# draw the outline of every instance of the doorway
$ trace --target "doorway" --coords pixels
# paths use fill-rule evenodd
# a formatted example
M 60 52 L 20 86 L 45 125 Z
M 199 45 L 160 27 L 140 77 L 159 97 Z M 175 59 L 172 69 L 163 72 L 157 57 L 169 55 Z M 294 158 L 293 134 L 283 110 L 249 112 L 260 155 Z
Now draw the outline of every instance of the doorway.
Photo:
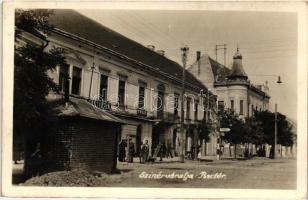
M 137 155 L 140 155 L 140 147 L 142 144 L 141 136 L 142 134 L 142 125 L 138 125 L 137 127 L 136 136 L 136 151 Z

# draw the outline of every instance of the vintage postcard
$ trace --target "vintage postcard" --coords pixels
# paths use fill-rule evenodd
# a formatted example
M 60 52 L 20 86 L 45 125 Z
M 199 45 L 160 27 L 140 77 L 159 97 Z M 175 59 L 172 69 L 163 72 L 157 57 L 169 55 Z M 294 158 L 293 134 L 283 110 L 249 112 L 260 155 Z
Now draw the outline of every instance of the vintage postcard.
M 2 195 L 9 197 L 97 197 L 120 198 L 282 198 L 307 199 L 307 11 L 305 2 L 208 2 L 204 1 L 182 2 L 60 2 L 8 1 L 3 3 L 3 39 L 2 142 Z

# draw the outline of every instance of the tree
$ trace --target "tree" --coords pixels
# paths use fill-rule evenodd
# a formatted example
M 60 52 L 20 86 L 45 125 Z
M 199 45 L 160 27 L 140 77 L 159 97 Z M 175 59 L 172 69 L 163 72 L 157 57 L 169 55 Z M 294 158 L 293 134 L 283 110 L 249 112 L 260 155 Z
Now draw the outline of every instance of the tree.
M 249 157 L 252 156 L 251 147 L 250 145 L 253 144 L 257 145 L 261 145 L 265 143 L 263 130 L 262 129 L 261 122 L 260 122 L 254 117 L 249 117 L 245 119 L 244 127 L 245 133 L 243 140 L 243 141 L 245 144 L 245 157 Z
M 235 148 L 234 149 L 234 153 L 236 159 L 236 157 L 237 145 L 242 143 L 246 142 L 246 128 L 244 125 L 244 121 L 240 119 L 239 118 L 238 116 L 233 110 L 229 109 L 221 112 L 220 113 L 220 127 L 229 128 L 230 128 L 230 131 L 225 133 L 224 139 L 231 144 L 233 144 Z
M 257 111 L 256 110 L 255 115 L 256 120 L 260 122 L 264 133 L 264 141 L 268 144 L 274 144 L 274 138 L 275 114 L 269 111 Z M 292 125 L 287 121 L 286 116 L 280 113 L 277 113 L 277 143 L 282 145 L 285 146 L 292 146 L 294 141 L 294 134 L 292 131 Z
M 52 14 L 52 10 L 16 10 L 15 17 L 16 17 L 15 24 L 16 33 L 15 36 L 14 74 L 14 85 L 13 132 L 13 142 L 19 137 L 24 138 L 25 152 L 25 171 L 27 172 L 28 161 L 37 143 L 44 141 L 49 130 L 49 119 L 52 114 L 47 102 L 46 97 L 50 91 L 58 91 L 58 87 L 48 75 L 48 70 L 53 70 L 57 67 L 65 64 L 64 49 L 54 47 L 49 50 L 46 50 L 48 43 L 46 36 L 53 28 L 48 22 L 48 18 Z M 23 32 L 27 32 L 37 36 L 39 41 L 42 41 L 41 45 L 29 42 L 23 46 L 21 41 Z

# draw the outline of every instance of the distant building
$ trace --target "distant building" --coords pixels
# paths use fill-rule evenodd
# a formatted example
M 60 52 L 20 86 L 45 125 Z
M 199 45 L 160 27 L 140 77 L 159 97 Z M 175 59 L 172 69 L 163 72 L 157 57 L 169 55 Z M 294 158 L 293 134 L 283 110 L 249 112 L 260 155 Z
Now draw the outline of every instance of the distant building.
M 218 110 L 232 109 L 238 114 L 240 118 L 245 119 L 243 118 L 252 116 L 255 110 L 267 110 L 269 107 L 269 101 L 270 97 L 268 94 L 269 90 L 267 84 L 256 86 L 251 83 L 243 67 L 242 62 L 242 56 L 238 48 L 237 51 L 233 57 L 233 62 L 232 69 L 227 68 L 229 67 L 224 66 L 211 58 L 206 54 L 200 57 L 200 52 L 197 52 L 197 57 L 196 62 L 189 67 L 188 71 L 195 75 L 202 83 L 208 87 L 211 92 L 217 95 L 218 101 Z M 222 144 L 222 140 L 217 137 L 217 142 Z M 223 145 L 229 148 L 233 148 L 228 144 Z M 255 148 L 254 146 L 252 152 L 255 152 Z M 230 154 L 226 151 L 224 151 L 225 154 Z M 229 128 L 227 127 L 220 127 L 223 128 Z
M 233 62 L 232 69 L 230 69 L 217 62 L 205 54 L 188 69 L 192 73 L 214 93 L 218 96 L 218 109 L 224 109 L 228 108 L 232 109 L 242 118 L 252 116 L 254 110 L 268 110 L 269 106 L 269 89 L 266 82 L 264 85 L 253 85 L 250 81 L 246 73 L 242 64 L 242 57 L 238 47 L 237 51 L 233 57 Z

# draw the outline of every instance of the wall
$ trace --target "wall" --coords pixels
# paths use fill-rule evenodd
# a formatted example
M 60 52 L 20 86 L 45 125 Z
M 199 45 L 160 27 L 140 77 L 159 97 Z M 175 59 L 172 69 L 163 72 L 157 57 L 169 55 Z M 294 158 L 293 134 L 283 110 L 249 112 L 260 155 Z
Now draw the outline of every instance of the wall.
M 269 103 L 269 99 L 267 98 L 263 98 L 263 96 L 251 90 L 249 90 L 249 95 L 250 105 L 249 109 L 250 117 L 253 112 L 252 111 L 252 104 L 254 108 L 254 111 L 257 107 L 259 111 L 261 108 L 262 112 L 264 110 L 268 110 Z
M 199 62 L 200 62 L 200 73 L 198 73 L 198 63 L 196 62 L 190 66 L 188 67 L 188 71 L 195 75 L 202 83 L 206 85 L 206 87 L 210 89 L 212 91 L 214 91 L 214 85 L 215 79 L 210 62 L 207 54 L 203 54 L 205 55 L 202 55 Z
M 239 116 L 242 117 L 246 117 L 247 115 L 248 110 L 247 99 L 247 88 L 246 86 L 234 85 L 235 86 L 231 85 L 233 86 L 228 86 L 216 87 L 216 91 L 218 96 L 218 101 L 224 101 L 225 105 L 225 108 L 231 108 L 231 100 L 234 100 L 234 108 L 235 112 L 239 114 L 240 112 L 240 100 L 243 100 L 243 115 Z
M 98 171 L 102 172 L 111 173 L 115 169 L 116 165 L 116 159 L 117 147 L 116 149 L 117 135 L 116 130 L 118 129 L 117 126 L 105 123 L 101 121 L 97 121 L 89 119 L 83 118 L 69 118 L 60 120 L 59 129 L 56 135 L 56 154 L 56 166 L 61 168 L 63 163 L 69 163 L 71 168 L 78 168 L 93 171 Z M 68 162 L 68 152 L 64 145 L 71 144 L 71 150 L 72 152 L 70 162 Z

